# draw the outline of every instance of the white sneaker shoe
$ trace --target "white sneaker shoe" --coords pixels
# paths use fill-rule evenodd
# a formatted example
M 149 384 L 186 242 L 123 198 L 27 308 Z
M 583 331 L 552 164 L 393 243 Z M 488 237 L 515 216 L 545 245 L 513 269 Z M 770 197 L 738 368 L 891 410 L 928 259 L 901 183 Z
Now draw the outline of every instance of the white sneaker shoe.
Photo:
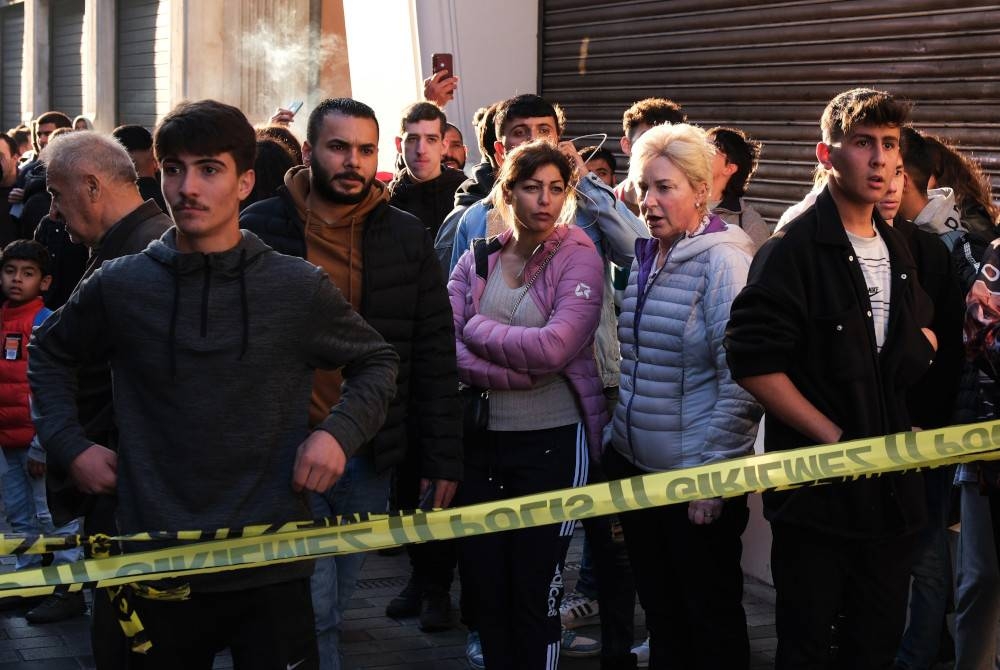
M 631 649 L 631 653 L 637 656 L 637 667 L 641 668 L 645 668 L 649 666 L 650 649 L 649 648 L 649 637 L 647 637 L 645 641 Z
M 562 626 L 567 629 L 571 629 L 596 622 L 599 612 L 598 602 L 589 598 L 575 591 L 563 599 L 560 608 L 560 615 Z

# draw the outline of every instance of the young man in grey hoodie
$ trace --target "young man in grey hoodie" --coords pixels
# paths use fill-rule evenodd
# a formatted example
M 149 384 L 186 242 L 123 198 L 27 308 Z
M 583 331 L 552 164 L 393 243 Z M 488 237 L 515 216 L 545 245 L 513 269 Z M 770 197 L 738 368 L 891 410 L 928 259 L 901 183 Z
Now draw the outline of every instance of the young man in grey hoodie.
M 341 474 L 348 457 L 377 432 L 395 388 L 397 355 L 350 307 L 322 270 L 300 259 L 278 254 L 238 225 L 239 204 L 253 188 L 254 131 L 240 110 L 212 100 L 179 105 L 156 127 L 155 152 L 163 168 L 163 190 L 176 224 L 142 253 L 109 261 L 82 283 L 64 308 L 38 331 L 32 344 L 29 377 L 35 397 L 35 427 L 52 455 L 65 461 L 81 490 L 94 493 L 118 492 L 117 520 L 121 531 L 236 528 L 251 524 L 278 524 L 311 516 L 302 492 L 327 490 Z M 153 647 L 146 655 L 131 654 L 132 668 L 209 667 L 217 650 L 230 647 L 236 668 L 317 667 L 309 584 L 312 562 L 297 562 L 193 577 L 185 580 L 191 591 L 183 601 L 131 598 Z M 120 433 L 117 454 L 87 439 L 76 417 L 74 382 L 76 369 L 94 359 L 110 361 L 115 391 L 115 410 Z M 316 369 L 343 368 L 344 382 L 342 398 L 311 434 L 307 429 L 311 382 Z

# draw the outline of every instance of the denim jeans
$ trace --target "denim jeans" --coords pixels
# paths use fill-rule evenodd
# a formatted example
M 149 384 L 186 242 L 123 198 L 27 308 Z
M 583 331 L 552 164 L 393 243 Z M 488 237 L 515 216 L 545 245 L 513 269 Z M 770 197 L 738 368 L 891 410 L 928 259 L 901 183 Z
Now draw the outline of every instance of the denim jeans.
M 77 534 L 79 530 L 79 520 L 75 520 L 58 529 L 55 528 L 46 501 L 45 477 L 32 478 L 27 470 L 27 449 L 3 449 L 7 468 L 0 477 L 0 484 L 8 522 L 14 533 L 61 534 Z M 78 547 L 54 553 L 54 564 L 72 563 L 82 558 L 82 548 Z M 15 566 L 17 570 L 39 566 L 42 562 L 42 556 L 25 554 L 17 557 Z
M 1000 576 L 994 543 L 989 499 L 980 494 L 978 483 L 961 483 L 961 530 L 958 540 L 956 573 L 955 632 L 956 654 L 955 670 L 980 670 L 1000 667 L 996 645 L 996 627 L 1000 614 Z
M 945 467 L 932 470 L 924 473 L 928 507 L 928 525 L 919 533 L 917 551 L 911 571 L 912 578 L 909 608 L 909 621 L 896 657 L 897 667 L 906 670 L 929 670 L 937 660 L 942 629 L 944 625 L 952 574 L 947 533 L 947 521 L 949 517 L 950 495 L 954 479 L 954 468 Z
M 344 611 L 353 593 L 365 556 L 363 552 L 318 559 L 311 582 L 312 597 L 321 670 L 340 670 L 339 631 Z M 315 518 L 360 512 L 386 513 L 392 470 L 376 473 L 372 454 L 354 456 L 348 462 L 344 473 L 334 486 L 322 495 L 314 494 L 309 497 Z

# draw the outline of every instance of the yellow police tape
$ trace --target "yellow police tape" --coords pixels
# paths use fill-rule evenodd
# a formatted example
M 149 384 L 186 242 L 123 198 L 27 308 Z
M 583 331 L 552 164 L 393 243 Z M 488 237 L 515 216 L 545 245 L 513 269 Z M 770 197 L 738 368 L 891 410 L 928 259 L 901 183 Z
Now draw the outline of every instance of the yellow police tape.
M 692 468 L 656 473 L 625 479 L 450 509 L 394 515 L 373 515 L 362 521 L 345 516 L 329 526 L 300 521 L 276 527 L 261 526 L 205 532 L 149 533 L 112 539 L 117 540 L 222 537 L 214 540 L 0 575 L 0 595 L 34 596 L 81 588 L 86 584 L 104 587 L 170 577 L 179 577 L 302 560 L 314 557 L 366 551 L 410 543 L 450 539 L 556 523 L 712 497 L 726 497 L 837 480 L 869 477 L 884 473 L 938 467 L 970 460 L 1000 460 L 1000 434 L 1000 420 L 812 447 L 729 460 Z M 25 537 L 4 536 L 3 547 L 24 546 Z M 60 538 L 32 538 L 42 546 L 50 539 L 56 544 Z

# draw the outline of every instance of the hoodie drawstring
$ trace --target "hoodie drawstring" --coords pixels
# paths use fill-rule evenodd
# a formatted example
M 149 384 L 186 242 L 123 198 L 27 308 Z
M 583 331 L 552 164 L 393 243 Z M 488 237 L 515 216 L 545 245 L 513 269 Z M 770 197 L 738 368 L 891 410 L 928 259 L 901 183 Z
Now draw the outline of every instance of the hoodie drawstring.
M 169 326 L 168 346 L 169 350 L 168 354 L 171 379 L 176 379 L 177 375 L 176 342 L 176 334 L 179 309 L 181 285 L 181 274 L 177 257 L 172 261 L 172 271 L 174 282 L 173 301 Z M 249 305 L 246 278 L 247 251 L 244 247 L 241 251 L 237 268 L 239 275 L 242 330 L 240 352 L 237 360 L 243 360 L 249 346 Z M 208 336 L 208 308 L 211 285 L 211 257 L 207 254 L 203 256 L 204 262 L 204 278 L 202 294 L 200 334 L 203 339 Z
M 176 324 L 178 315 L 180 291 L 180 274 L 176 255 L 173 260 L 173 268 L 174 288 L 170 322 L 169 326 L 168 351 L 169 362 L 171 379 L 176 379 L 176 354 L 175 350 L 176 328 Z
M 245 271 L 246 257 L 246 249 L 242 248 L 240 255 L 240 259 L 238 267 L 241 295 L 242 319 L 242 340 L 240 353 L 237 360 L 242 360 L 248 348 L 249 327 L 248 306 Z
M 200 334 L 202 338 L 207 337 L 208 303 L 210 287 L 211 271 L 211 262 L 210 255 L 203 255 L 204 263 L 204 278 L 202 299 L 201 312 L 201 323 Z

